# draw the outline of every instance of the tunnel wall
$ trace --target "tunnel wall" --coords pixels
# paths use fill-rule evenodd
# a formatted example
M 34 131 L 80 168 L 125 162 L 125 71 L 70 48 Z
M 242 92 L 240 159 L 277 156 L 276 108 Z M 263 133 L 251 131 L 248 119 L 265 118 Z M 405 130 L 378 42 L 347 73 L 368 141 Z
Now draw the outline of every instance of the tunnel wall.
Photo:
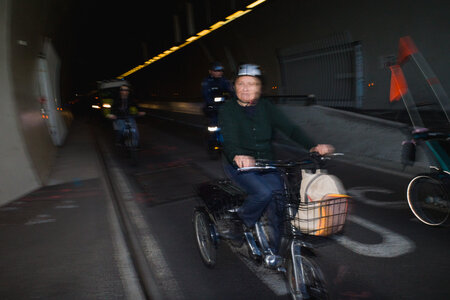
M 0 204 L 4 204 L 21 196 L 43 185 L 48 178 L 57 149 L 52 142 L 46 122 L 42 116 L 38 75 L 38 58 L 43 50 L 43 46 L 45 37 L 52 37 L 52 33 L 59 15 L 55 11 L 52 0 L 20 1 L 0 0 L 0 84 L 2 88 L 0 107 L 1 121 L 0 166 Z
M 236 65 L 242 62 L 250 62 L 260 64 L 265 72 L 265 93 L 270 94 L 282 93 L 283 83 L 279 60 L 279 54 L 308 44 L 317 45 L 335 33 L 347 33 L 353 42 L 360 41 L 362 48 L 364 83 L 363 109 L 403 109 L 403 103 L 389 104 L 390 72 L 383 64 L 384 60 L 397 57 L 399 38 L 408 35 L 412 37 L 421 52 L 435 72 L 448 93 L 450 86 L 450 57 L 448 53 L 450 49 L 450 18 L 446 15 L 450 8 L 450 2 L 442 0 L 396 1 L 383 0 L 377 1 L 343 0 L 330 1 L 326 0 L 308 1 L 285 0 L 281 1 L 267 1 L 252 12 L 142 70 L 128 78 L 135 83 L 137 92 L 142 92 L 140 98 L 149 100 L 149 96 L 200 100 L 200 82 L 207 74 L 209 59 L 219 60 L 225 64 L 227 77 L 233 77 Z M 309 76 L 318 80 L 323 76 L 318 65 L 317 71 L 312 71 Z M 421 82 L 427 88 L 420 75 L 414 73 L 413 79 Z M 299 80 L 298 86 L 306 84 Z M 273 85 L 279 88 L 272 90 Z M 199 31 L 205 28 L 195 28 Z M 369 88 L 368 83 L 374 83 Z
M 33 162 L 29 154 L 25 136 L 23 135 L 21 115 L 27 118 L 26 110 L 23 115 L 19 113 L 20 109 L 17 104 L 16 99 L 16 92 L 14 85 L 13 67 L 11 62 L 13 54 L 11 47 L 11 1 L 5 0 L 0 0 L 0 88 L 2 92 L 0 95 L 1 99 L 0 104 L 0 141 L 0 168 L 1 172 L 0 189 L 0 205 L 20 196 L 40 186 L 41 180 L 36 172 Z M 40 123 L 40 115 L 34 121 Z
M 417 151 L 414 167 L 408 167 L 404 171 L 401 161 L 402 142 L 407 139 L 408 126 L 404 124 L 364 115 L 321 106 L 317 106 L 279 105 L 279 108 L 284 112 L 287 117 L 313 137 L 316 143 L 322 143 L 331 144 L 335 147 L 337 152 L 341 152 L 345 154 L 344 159 L 352 163 L 359 163 L 365 165 L 400 171 L 415 173 L 422 172 L 428 170 L 428 162 L 424 153 L 419 147 Z M 283 138 L 282 141 L 291 145 L 296 145 Z

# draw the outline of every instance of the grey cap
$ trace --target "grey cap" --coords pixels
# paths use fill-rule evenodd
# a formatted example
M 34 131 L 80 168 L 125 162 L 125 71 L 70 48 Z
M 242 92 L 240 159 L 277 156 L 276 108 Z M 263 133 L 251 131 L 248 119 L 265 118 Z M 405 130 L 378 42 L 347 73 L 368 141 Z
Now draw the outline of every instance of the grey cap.
M 262 74 L 260 69 L 258 65 L 252 64 L 244 64 L 239 66 L 238 72 L 237 76 L 261 76 Z

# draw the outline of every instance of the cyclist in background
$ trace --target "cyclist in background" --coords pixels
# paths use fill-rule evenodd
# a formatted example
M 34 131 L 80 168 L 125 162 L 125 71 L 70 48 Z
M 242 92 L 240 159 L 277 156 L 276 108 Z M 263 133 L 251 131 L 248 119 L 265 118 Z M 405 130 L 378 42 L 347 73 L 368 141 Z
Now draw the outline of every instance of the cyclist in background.
M 131 126 L 134 130 L 137 143 L 139 144 L 139 134 L 136 123 L 135 117 L 145 115 L 145 112 L 138 111 L 138 106 L 134 99 L 130 95 L 130 86 L 125 84 L 120 87 L 118 97 L 115 98 L 110 110 L 106 115 L 107 118 L 114 120 L 113 127 L 116 133 L 116 144 L 121 144 L 126 120 L 130 122 Z
M 214 100 L 215 97 L 231 96 L 233 93 L 232 87 L 229 81 L 223 77 L 224 69 L 223 65 L 219 62 L 215 62 L 211 64 L 209 71 L 209 76 L 205 78 L 202 82 L 202 96 L 204 100 L 204 112 L 206 117 L 208 118 L 209 124 L 217 125 L 218 113 L 217 107 L 218 105 Z

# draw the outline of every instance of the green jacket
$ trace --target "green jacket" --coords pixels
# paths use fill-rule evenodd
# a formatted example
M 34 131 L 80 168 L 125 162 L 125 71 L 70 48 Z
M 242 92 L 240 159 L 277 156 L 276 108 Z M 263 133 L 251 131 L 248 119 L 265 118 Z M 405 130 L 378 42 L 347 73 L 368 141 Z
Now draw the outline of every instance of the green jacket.
M 244 107 L 240 106 L 235 98 L 223 104 L 219 112 L 219 124 L 222 131 L 224 142 L 224 155 L 231 164 L 235 155 L 248 155 L 258 159 L 273 159 L 272 144 L 273 129 L 278 129 L 283 132 L 286 136 L 308 149 L 315 146 L 314 142 L 298 127 L 291 122 L 278 108 L 267 99 L 261 98 L 256 105 L 255 112 L 251 117 L 244 111 Z

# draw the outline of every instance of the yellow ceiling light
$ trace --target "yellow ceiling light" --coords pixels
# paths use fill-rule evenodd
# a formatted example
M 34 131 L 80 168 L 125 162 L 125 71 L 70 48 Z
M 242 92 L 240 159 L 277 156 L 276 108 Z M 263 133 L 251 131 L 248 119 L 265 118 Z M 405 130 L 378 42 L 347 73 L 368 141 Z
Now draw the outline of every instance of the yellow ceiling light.
M 220 21 L 216 23 L 213 25 L 209 27 L 213 30 L 214 30 L 221 27 L 222 26 L 226 24 L 226 22 L 222 21 Z
M 211 32 L 211 30 L 207 29 L 204 30 L 196 34 L 199 36 L 204 36 Z
M 232 20 L 240 16 L 245 11 L 240 10 L 227 17 L 225 18 L 228 20 Z
M 259 0 L 257 1 L 256 1 L 246 7 L 249 9 L 250 9 L 256 6 L 261 4 L 267 0 Z
M 179 44 L 179 48 L 182 48 L 186 46 L 192 42 L 187 42 L 186 40 L 186 42 L 180 45 Z
M 187 39 L 185 40 L 188 42 L 192 42 L 200 38 L 200 36 L 193 36 Z
M 197 34 L 186 39 L 184 43 L 177 46 L 172 47 L 147 61 L 143 64 L 136 67 L 117 77 L 118 79 L 122 79 L 139 70 L 150 65 L 160 59 L 178 50 L 199 39 L 217 29 L 238 18 L 250 12 L 255 7 L 265 2 L 267 0 L 258 0 L 248 5 L 246 10 L 239 10 L 225 18 L 225 20 L 219 21 L 208 28 L 210 29 L 205 29 L 197 33 Z
M 243 11 L 241 10 L 236 12 L 231 15 L 225 18 L 228 20 L 233 20 L 238 18 L 247 13 L 251 11 L 251 9 L 247 9 L 249 10 Z

